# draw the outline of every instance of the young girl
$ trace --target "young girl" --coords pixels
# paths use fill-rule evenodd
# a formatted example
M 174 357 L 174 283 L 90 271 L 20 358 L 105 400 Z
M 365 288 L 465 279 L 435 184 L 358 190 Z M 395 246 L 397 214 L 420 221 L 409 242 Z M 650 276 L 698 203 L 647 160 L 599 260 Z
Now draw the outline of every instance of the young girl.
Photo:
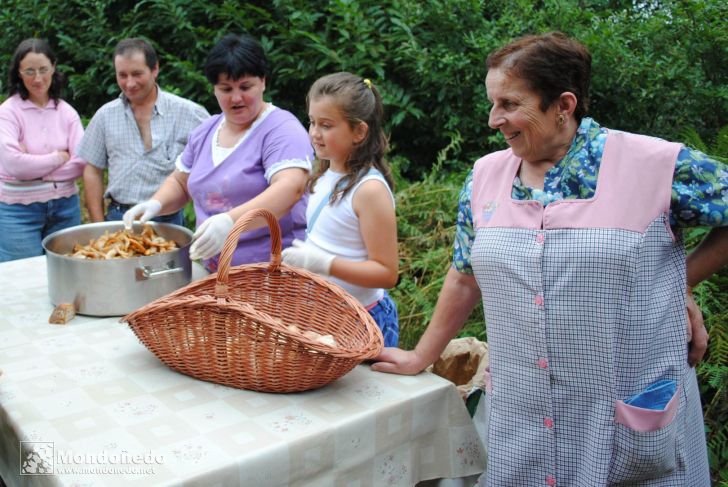
M 385 346 L 397 346 L 399 331 L 397 310 L 394 302 L 383 288 L 395 287 L 398 277 L 397 233 L 391 172 L 384 158 L 388 145 L 382 126 L 383 109 L 379 93 L 370 81 L 346 72 L 323 76 L 313 84 L 307 96 L 307 103 L 310 122 L 309 133 L 319 164 L 307 186 L 311 193 L 307 210 L 307 237 L 305 242 L 297 241 L 282 253 L 284 262 L 327 276 L 359 300 L 371 314 L 383 333 Z

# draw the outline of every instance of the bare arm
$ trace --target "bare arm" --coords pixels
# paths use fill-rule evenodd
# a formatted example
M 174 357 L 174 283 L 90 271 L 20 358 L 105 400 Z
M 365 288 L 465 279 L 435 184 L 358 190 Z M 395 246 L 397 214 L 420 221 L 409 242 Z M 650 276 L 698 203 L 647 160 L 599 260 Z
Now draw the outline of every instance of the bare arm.
M 189 174 L 175 169 L 165 180 L 160 187 L 151 198 L 159 201 L 162 205 L 161 209 L 159 213 L 163 215 L 175 213 L 185 206 L 190 198 L 187 188 L 187 183 L 189 178 Z
M 371 180 L 363 183 L 357 190 L 353 199 L 353 208 L 359 219 L 360 230 L 368 253 L 369 259 L 365 261 L 357 262 L 338 257 L 333 260 L 330 270 L 330 274 L 347 282 L 360 286 L 372 288 L 390 288 L 396 285 L 398 277 L 398 255 L 396 219 L 394 206 L 388 190 L 381 181 Z
M 103 189 L 103 170 L 96 167 L 88 163 L 84 169 L 83 177 L 84 183 L 84 187 L 85 203 L 89 213 L 89 217 L 92 222 L 100 222 L 104 221 Z
M 725 266 L 728 262 L 728 227 L 713 228 L 703 240 L 687 258 L 687 273 L 688 293 L 686 302 L 689 322 L 688 331 L 688 340 L 689 344 L 688 359 L 690 365 L 695 366 L 703 357 L 707 349 L 708 341 L 708 336 L 704 323 L 701 311 L 695 302 L 692 295 L 692 288 Z
M 396 348 L 386 348 L 378 358 L 379 362 L 373 364 L 372 369 L 377 371 L 412 375 L 418 373 L 437 360 L 449 342 L 462 327 L 481 297 L 480 290 L 474 277 L 459 272 L 451 267 L 446 277 L 432 319 L 414 351 L 406 351 Z
M 699 245 L 687 256 L 687 278 L 688 286 L 693 287 L 709 277 L 727 264 L 728 264 L 728 227 L 720 227 L 712 229 Z
M 256 197 L 228 211 L 231 218 L 235 221 L 248 211 L 259 208 L 265 208 L 273 212 L 278 219 L 288 213 L 304 194 L 308 174 L 305 170 L 297 168 L 289 168 L 277 172 L 273 176 L 268 187 Z M 250 230 L 266 225 L 266 221 L 261 218 L 257 218 Z

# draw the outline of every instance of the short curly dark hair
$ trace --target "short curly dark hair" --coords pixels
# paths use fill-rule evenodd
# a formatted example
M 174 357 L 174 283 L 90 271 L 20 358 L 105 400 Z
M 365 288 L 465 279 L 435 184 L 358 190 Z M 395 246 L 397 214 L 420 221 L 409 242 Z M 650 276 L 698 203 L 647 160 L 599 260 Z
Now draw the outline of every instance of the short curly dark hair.
M 541 97 L 540 109 L 545 112 L 564 92 L 572 92 L 577 100 L 574 116 L 579 122 L 587 114 L 589 103 L 589 89 L 591 74 L 591 55 L 584 45 L 560 32 L 551 32 L 546 34 L 524 36 L 495 51 L 488 56 L 486 62 L 487 69 L 503 69 L 507 75 L 519 78 L 525 81 L 531 90 Z
M 204 67 L 204 73 L 209 82 L 213 85 L 217 84 L 221 74 L 225 74 L 233 81 L 247 75 L 267 79 L 269 75 L 269 64 L 263 48 L 259 41 L 251 36 L 247 35 L 227 34 L 218 41 L 208 53 Z

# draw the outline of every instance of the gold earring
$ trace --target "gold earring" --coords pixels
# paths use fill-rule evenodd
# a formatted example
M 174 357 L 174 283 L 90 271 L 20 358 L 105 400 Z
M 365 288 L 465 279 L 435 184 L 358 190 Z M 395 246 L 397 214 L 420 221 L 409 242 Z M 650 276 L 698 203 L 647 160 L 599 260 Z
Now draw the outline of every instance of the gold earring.
M 562 128 L 565 122 L 565 118 L 563 114 L 560 114 L 558 117 L 558 126 Z

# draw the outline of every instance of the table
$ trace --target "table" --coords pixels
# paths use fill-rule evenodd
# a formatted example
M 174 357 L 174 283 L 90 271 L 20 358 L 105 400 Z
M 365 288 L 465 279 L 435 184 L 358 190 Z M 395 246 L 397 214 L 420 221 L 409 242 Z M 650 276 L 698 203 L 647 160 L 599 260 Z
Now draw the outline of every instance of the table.
M 411 377 L 377 373 L 362 365 L 332 384 L 318 390 L 292 394 L 269 394 L 235 389 L 201 381 L 172 371 L 152 355 L 117 317 L 106 318 L 79 316 L 66 325 L 50 325 L 47 321 L 52 309 L 47 292 L 45 256 L 0 264 L 0 440 L 0 475 L 9 487 L 22 485 L 103 486 L 141 485 L 148 486 L 284 486 L 288 485 L 343 486 L 409 486 L 426 479 L 464 477 L 482 472 L 486 456 L 477 432 L 453 384 L 428 372 Z M 43 476 L 36 472 L 44 467 L 50 471 Z

